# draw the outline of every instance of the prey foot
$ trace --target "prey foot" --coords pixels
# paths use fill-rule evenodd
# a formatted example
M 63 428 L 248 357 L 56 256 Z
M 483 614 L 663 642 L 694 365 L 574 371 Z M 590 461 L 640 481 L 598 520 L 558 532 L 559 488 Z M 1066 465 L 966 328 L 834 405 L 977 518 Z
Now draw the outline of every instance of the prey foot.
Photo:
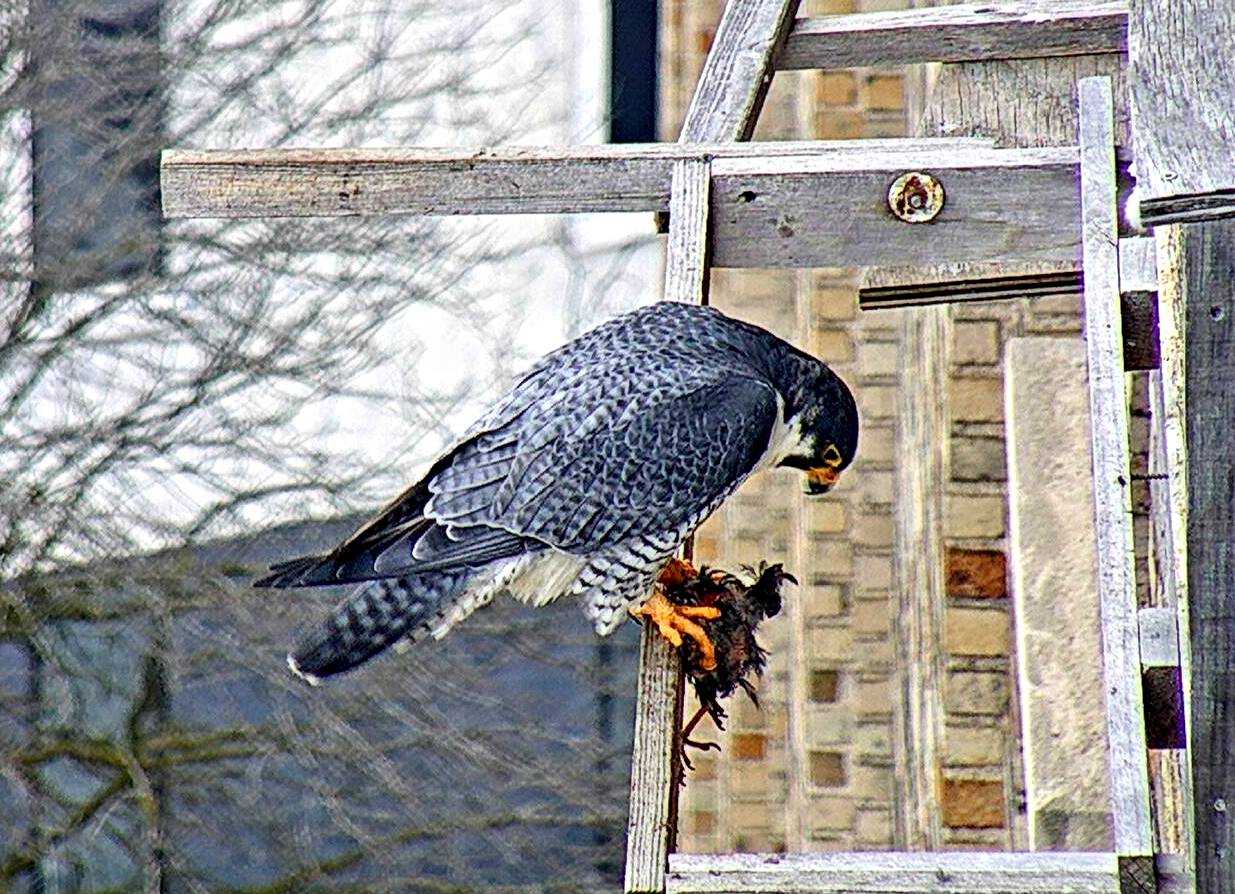
M 714 619 L 720 617 L 720 610 L 712 606 L 685 606 L 673 604 L 658 589 L 642 606 L 630 610 L 632 615 L 647 617 L 656 625 L 661 635 L 677 648 L 683 644 L 683 633 L 696 642 L 701 654 L 700 667 L 706 671 L 714 670 L 717 665 L 715 647 L 702 627 L 692 619 Z

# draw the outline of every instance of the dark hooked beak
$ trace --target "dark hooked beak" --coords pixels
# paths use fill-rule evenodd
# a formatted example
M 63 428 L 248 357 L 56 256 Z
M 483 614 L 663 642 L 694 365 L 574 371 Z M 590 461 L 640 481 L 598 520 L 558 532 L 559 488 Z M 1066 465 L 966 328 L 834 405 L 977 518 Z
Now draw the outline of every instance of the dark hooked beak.
M 840 472 L 834 467 L 817 467 L 806 470 L 807 484 L 806 493 L 811 496 L 818 496 L 828 493 L 839 478 Z

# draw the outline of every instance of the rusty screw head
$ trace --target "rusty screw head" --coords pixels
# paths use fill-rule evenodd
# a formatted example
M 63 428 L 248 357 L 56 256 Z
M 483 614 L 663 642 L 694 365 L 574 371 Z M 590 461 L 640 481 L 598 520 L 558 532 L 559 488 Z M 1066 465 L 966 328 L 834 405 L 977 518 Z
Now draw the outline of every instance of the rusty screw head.
M 891 210 L 899 219 L 909 223 L 923 223 L 934 219 L 943 208 L 945 200 L 945 195 L 942 183 L 932 175 L 920 172 L 910 172 L 902 175 L 893 182 L 888 193 L 888 203 Z

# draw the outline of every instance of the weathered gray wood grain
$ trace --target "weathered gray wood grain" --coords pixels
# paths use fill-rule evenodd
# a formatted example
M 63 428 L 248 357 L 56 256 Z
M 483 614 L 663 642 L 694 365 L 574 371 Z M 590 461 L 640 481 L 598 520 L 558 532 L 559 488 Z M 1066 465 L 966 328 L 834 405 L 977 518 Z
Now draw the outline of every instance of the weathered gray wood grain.
M 1132 0 L 1129 24 L 1129 79 L 1134 155 L 1133 171 L 1138 182 L 1129 211 L 1146 226 L 1235 216 L 1235 53 L 1235 4 L 1225 0 Z
M 700 894 L 793 892 L 797 894 L 1026 894 L 1116 894 L 1120 891 L 1116 856 L 1104 853 L 850 853 L 777 855 L 737 854 L 712 856 L 675 854 L 671 859 L 667 890 L 671 894 Z
M 1187 469 L 1187 599 L 1191 665 L 1189 670 L 1190 738 L 1193 777 L 1196 890 L 1224 894 L 1235 891 L 1235 627 L 1235 437 L 1231 434 L 1235 413 L 1235 220 L 1182 226 L 1177 263 L 1184 301 L 1184 326 Z
M 717 159 L 714 165 L 713 263 L 725 267 L 898 266 L 966 261 L 1065 261 L 1075 264 L 1079 256 L 1079 207 L 1075 190 L 1075 150 L 1042 148 L 954 152 L 922 151 L 911 156 L 868 153 L 859 158 Z M 889 211 L 886 198 L 889 185 L 901 173 L 912 169 L 932 173 L 945 184 L 946 202 L 938 217 L 926 224 L 905 224 Z
M 1077 152 L 1067 148 L 995 150 L 981 143 L 898 142 L 800 150 L 800 154 L 745 154 L 704 146 L 701 152 L 630 149 L 621 154 L 596 148 L 472 153 L 378 151 L 370 154 L 356 150 L 244 153 L 168 153 L 164 165 L 164 200 L 168 215 L 243 217 L 377 213 L 513 213 L 667 209 L 673 166 L 683 158 L 713 156 L 713 263 L 719 266 L 798 267 L 839 266 L 886 266 L 968 260 L 1023 259 L 1077 263 L 1080 243 L 1075 185 Z M 948 200 L 940 216 L 928 224 L 907 224 L 893 217 L 885 202 L 889 183 L 906 170 L 928 170 L 943 179 Z
M 1140 660 L 1143 667 L 1179 666 L 1178 614 L 1175 606 L 1142 607 L 1137 613 Z
M 1098 555 L 1098 578 L 1115 845 L 1121 856 L 1152 854 L 1148 780 L 1139 658 L 1128 445 L 1128 415 L 1122 345 L 1112 95 L 1108 78 L 1088 78 L 1079 83 L 1083 260 L 1085 276 L 1084 321 L 1090 395 L 1094 483 L 1094 508 Z
M 779 54 L 794 18 L 800 0 L 734 0 L 726 5 L 681 130 L 679 142 L 692 143 L 748 140 L 754 128 L 761 106 L 774 73 L 774 59 Z
M 381 213 L 456 214 L 553 213 L 666 210 L 675 162 L 691 158 L 805 155 L 859 158 L 866 154 L 911 156 L 926 148 L 950 151 L 990 148 L 990 141 L 961 138 L 936 144 L 904 139 L 848 141 L 836 144 L 802 141 L 753 144 L 644 144 L 550 147 L 362 149 L 166 150 L 162 153 L 162 203 L 166 217 L 342 216 Z
M 898 849 L 935 850 L 942 844 L 942 825 L 938 807 L 939 746 L 944 736 L 944 713 L 941 695 L 946 673 L 942 648 L 945 604 L 943 576 L 943 505 L 928 495 L 943 493 L 946 488 L 944 457 L 938 446 L 949 438 L 946 424 L 938 409 L 946 399 L 946 381 L 940 371 L 948 369 L 946 315 L 944 308 L 926 308 L 906 319 L 902 333 L 899 372 L 900 381 L 915 385 L 897 389 L 897 449 L 913 461 L 897 463 L 897 491 L 904 503 L 895 516 L 895 542 L 896 608 L 892 625 L 897 644 L 896 696 L 891 707 L 893 720 L 896 800 L 894 840 Z
M 886 66 L 919 63 L 1030 58 L 1125 52 L 1128 9 L 1125 0 L 1075 0 L 1060 3 L 998 2 L 797 19 L 776 64 L 779 69 L 833 69 L 860 66 Z

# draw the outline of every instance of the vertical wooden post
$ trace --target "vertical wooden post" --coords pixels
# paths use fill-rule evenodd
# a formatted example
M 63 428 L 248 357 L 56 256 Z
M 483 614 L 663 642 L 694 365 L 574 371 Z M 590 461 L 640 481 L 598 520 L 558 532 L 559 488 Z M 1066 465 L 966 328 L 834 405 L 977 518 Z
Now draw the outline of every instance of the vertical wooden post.
M 1127 397 L 1122 352 L 1112 94 L 1108 78 L 1087 78 L 1078 82 L 1084 287 L 1084 329 L 1089 370 L 1098 573 L 1113 810 L 1115 851 L 1120 855 L 1141 856 L 1153 854 L 1142 701 L 1131 522 Z
M 681 722 L 682 677 L 678 655 L 649 626 L 643 634 L 631 786 L 625 883 L 626 892 L 663 892 L 669 854 L 675 845 L 677 801 L 681 770 L 676 736 Z M 749 138 L 774 71 L 774 62 L 791 25 L 800 0 L 729 0 L 680 133 L 680 143 L 741 141 Z M 676 163 L 672 185 L 664 299 L 706 303 L 708 276 L 709 161 L 689 160 Z
M 676 731 L 680 728 L 683 687 L 680 655 L 651 624 L 646 624 L 642 636 L 628 818 L 625 887 L 626 892 L 658 892 L 664 890 L 667 855 L 675 847 L 677 806 L 681 775 Z M 706 303 L 707 275 L 707 240 L 710 162 L 702 159 L 678 161 L 674 167 L 663 300 L 700 304 Z
M 1206 894 L 1235 893 L 1235 722 L 1235 437 L 1231 434 L 1235 413 L 1235 220 L 1184 225 L 1170 235 L 1164 260 L 1163 292 L 1173 291 L 1183 302 L 1183 366 L 1187 460 L 1186 481 L 1186 591 L 1190 662 L 1185 668 L 1189 713 L 1189 745 L 1192 768 L 1196 887 Z

